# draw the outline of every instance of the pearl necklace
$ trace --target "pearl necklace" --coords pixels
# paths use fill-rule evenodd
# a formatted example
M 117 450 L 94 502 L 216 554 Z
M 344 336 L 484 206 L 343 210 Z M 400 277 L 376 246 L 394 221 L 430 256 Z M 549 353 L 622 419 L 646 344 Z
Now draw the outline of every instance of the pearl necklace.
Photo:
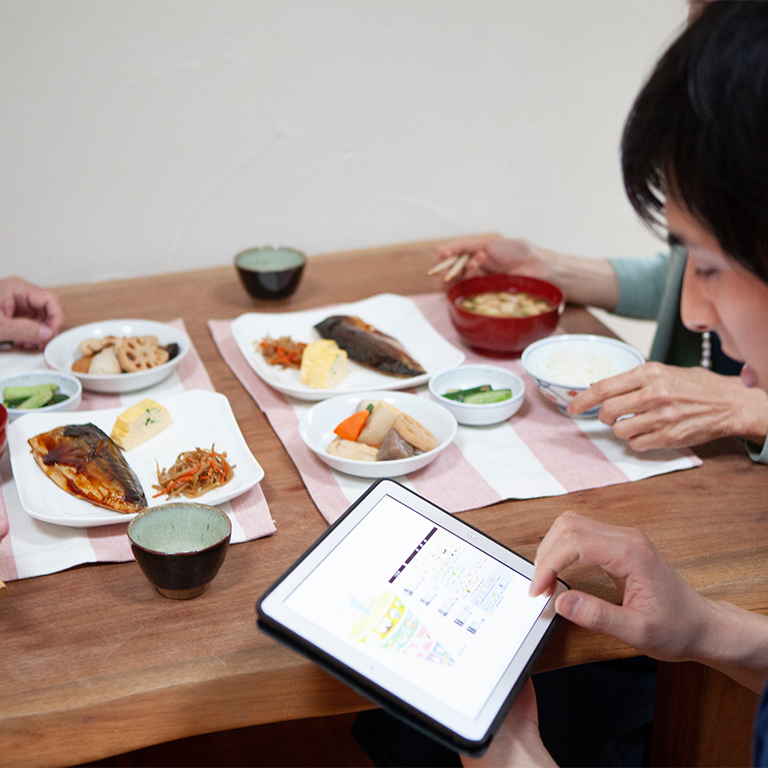
M 712 353 L 711 336 L 709 331 L 702 332 L 701 345 L 701 352 L 700 367 L 707 369 L 711 369 L 712 365 Z

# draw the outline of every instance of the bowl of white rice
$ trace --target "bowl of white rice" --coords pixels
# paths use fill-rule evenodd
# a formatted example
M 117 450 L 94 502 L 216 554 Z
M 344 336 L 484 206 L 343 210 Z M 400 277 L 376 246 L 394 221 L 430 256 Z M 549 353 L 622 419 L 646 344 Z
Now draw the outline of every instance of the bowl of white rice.
M 616 339 L 596 335 L 578 334 L 565 334 L 546 338 L 529 345 L 523 352 L 521 361 L 527 373 L 535 382 L 539 392 L 548 400 L 555 404 L 561 412 L 567 415 L 567 405 L 574 397 L 597 381 L 628 371 L 645 362 L 641 353 L 629 345 Z M 580 418 L 595 418 L 599 410 L 599 406 L 579 415 Z

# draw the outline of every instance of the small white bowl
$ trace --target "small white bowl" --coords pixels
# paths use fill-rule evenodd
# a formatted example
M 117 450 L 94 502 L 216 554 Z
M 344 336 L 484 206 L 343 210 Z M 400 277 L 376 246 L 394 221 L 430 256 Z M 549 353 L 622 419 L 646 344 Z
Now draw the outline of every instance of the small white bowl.
M 300 419 L 299 432 L 304 443 L 322 460 L 334 469 L 357 477 L 370 478 L 396 477 L 410 473 L 427 466 L 447 447 L 453 442 L 457 431 L 457 421 L 450 412 L 428 398 L 395 391 L 377 391 L 344 395 L 318 402 Z M 409 458 L 386 461 L 362 461 L 342 458 L 327 453 L 327 446 L 336 436 L 333 431 L 338 424 L 357 410 L 362 400 L 384 401 L 414 418 L 433 433 L 438 443 L 436 448 Z
M 97 322 L 72 328 L 54 337 L 46 346 L 43 357 L 50 367 L 74 376 L 79 379 L 84 389 L 102 393 L 123 393 L 143 389 L 158 383 L 167 378 L 189 351 L 191 343 L 186 334 L 169 324 L 147 320 L 123 319 Z M 84 340 L 109 336 L 125 337 L 150 335 L 157 336 L 160 345 L 178 343 L 179 350 L 178 355 L 163 364 L 153 368 L 136 372 L 105 375 L 79 373 L 71 370 L 73 362 L 81 356 L 78 346 Z
M 81 401 L 82 389 L 80 382 L 75 376 L 54 371 L 41 369 L 19 374 L 0 380 L 0 398 L 2 398 L 5 387 L 12 386 L 34 386 L 46 383 L 53 383 L 57 385 L 61 393 L 67 395 L 67 400 L 33 409 L 26 409 L 8 408 L 9 420 L 13 421 L 21 416 L 32 413 L 45 413 L 69 411 L 73 411 L 77 409 Z
M 566 409 L 569 402 L 579 393 L 589 388 L 590 383 L 605 378 L 628 371 L 646 362 L 641 353 L 629 345 L 618 340 L 602 336 L 582 334 L 569 334 L 550 337 L 531 344 L 523 352 L 521 361 L 526 371 L 534 380 L 540 393 L 547 399 L 555 404 L 562 413 L 570 416 Z M 582 357 L 580 362 L 587 363 L 593 361 L 608 362 L 608 370 L 596 373 L 593 381 L 586 383 L 587 370 L 580 372 L 574 371 L 570 378 L 566 375 L 554 380 L 547 369 L 553 355 L 562 352 L 572 353 Z M 595 418 L 601 407 L 597 406 L 579 415 L 575 418 Z
M 431 378 L 428 385 L 430 393 L 434 400 L 451 412 L 459 424 L 477 426 L 496 424 L 507 420 L 518 411 L 524 401 L 525 387 L 523 380 L 515 374 L 499 366 L 483 365 L 466 365 L 443 372 Z M 495 403 L 479 404 L 458 402 L 443 396 L 448 391 L 481 386 L 488 383 L 494 389 L 509 389 L 513 392 L 510 399 Z

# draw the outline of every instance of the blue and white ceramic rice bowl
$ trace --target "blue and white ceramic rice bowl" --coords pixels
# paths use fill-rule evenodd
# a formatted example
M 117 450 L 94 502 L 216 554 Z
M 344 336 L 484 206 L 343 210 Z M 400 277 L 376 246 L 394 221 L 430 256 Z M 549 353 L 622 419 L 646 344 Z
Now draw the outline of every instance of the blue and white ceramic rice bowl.
M 566 409 L 572 399 L 596 381 L 628 371 L 646 362 L 641 353 L 629 345 L 616 339 L 596 335 L 580 334 L 566 334 L 546 338 L 532 344 L 523 351 L 521 361 L 527 373 L 535 382 L 539 392 L 565 415 L 569 415 Z M 601 407 L 597 406 L 573 418 L 595 418 Z

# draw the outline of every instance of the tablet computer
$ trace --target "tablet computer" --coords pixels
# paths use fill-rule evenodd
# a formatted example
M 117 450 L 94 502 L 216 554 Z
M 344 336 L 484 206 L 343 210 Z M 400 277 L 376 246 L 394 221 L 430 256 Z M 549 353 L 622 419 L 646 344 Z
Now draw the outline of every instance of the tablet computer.
M 533 571 L 533 563 L 395 481 L 378 480 L 257 602 L 258 626 L 311 659 L 381 707 L 453 749 L 473 755 L 482 754 L 518 694 L 555 625 L 554 598 L 569 587 L 559 581 L 554 596 L 529 597 L 528 590 Z

